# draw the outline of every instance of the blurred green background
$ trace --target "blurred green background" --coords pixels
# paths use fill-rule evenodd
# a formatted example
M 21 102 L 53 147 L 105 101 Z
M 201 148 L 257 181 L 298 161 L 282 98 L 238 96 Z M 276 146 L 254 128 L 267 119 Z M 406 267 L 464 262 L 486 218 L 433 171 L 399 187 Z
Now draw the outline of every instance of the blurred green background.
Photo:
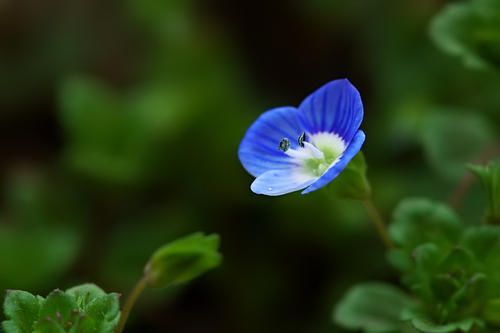
M 348 287 L 360 281 L 383 280 L 397 283 L 397 277 L 384 260 L 384 250 L 359 202 L 335 201 L 323 190 L 302 197 L 299 193 L 273 198 L 254 195 L 250 190 L 251 178 L 237 160 L 237 147 L 247 128 L 264 110 L 283 105 L 298 105 L 304 97 L 331 79 L 347 77 L 360 90 L 366 112 L 362 127 L 368 136 L 364 147 L 376 202 L 387 219 L 400 199 L 411 196 L 426 196 L 447 202 L 465 171 L 463 163 L 476 160 L 490 150 L 500 124 L 500 79 L 496 71 L 468 69 L 460 60 L 442 53 L 431 40 L 428 28 L 433 17 L 446 5 L 446 1 L 419 0 L 349 1 L 319 0 L 300 1 L 160 0 L 101 1 L 97 0 L 5 0 L 0 2 L 0 144 L 1 150 L 0 289 L 24 289 L 44 295 L 53 289 L 91 281 L 126 296 L 152 252 L 165 242 L 198 230 L 222 235 L 223 266 L 188 285 L 159 291 L 149 290 L 136 306 L 126 332 L 342 332 L 331 321 L 331 309 Z M 484 213 L 484 198 L 476 183 L 460 206 L 460 213 L 470 221 L 478 221 Z

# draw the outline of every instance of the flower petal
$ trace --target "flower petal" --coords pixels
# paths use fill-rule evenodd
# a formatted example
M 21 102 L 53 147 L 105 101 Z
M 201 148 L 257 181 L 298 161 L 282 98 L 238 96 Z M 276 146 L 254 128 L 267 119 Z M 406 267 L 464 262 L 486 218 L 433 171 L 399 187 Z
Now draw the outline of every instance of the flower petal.
M 318 179 L 311 176 L 300 172 L 300 171 L 297 167 L 293 167 L 286 170 L 274 170 L 268 171 L 262 174 L 255 179 L 251 186 L 252 191 L 257 194 L 262 194 L 272 196 L 276 196 L 300 190 L 310 185 Z
M 268 111 L 262 114 L 250 127 L 247 131 L 239 147 L 238 156 L 245 169 L 251 174 L 256 177 L 270 170 L 278 170 L 287 169 L 295 165 L 291 158 L 283 152 L 278 149 L 279 142 L 285 137 L 289 138 L 291 144 L 291 148 L 294 149 L 298 146 L 297 139 L 302 131 L 297 116 L 297 109 L 292 107 L 280 107 Z
M 346 142 L 350 142 L 360 125 L 363 117 L 363 107 L 359 92 L 346 78 L 329 82 L 308 96 L 301 104 L 298 109 L 298 117 L 301 124 L 310 134 L 314 134 L 318 132 L 326 132 L 338 134 Z
M 350 143 L 337 162 L 327 171 L 315 182 L 310 186 L 302 192 L 303 195 L 321 188 L 328 184 L 338 176 L 342 170 L 344 170 L 353 157 L 359 152 L 365 140 L 365 136 L 364 131 L 358 130 L 356 134 Z

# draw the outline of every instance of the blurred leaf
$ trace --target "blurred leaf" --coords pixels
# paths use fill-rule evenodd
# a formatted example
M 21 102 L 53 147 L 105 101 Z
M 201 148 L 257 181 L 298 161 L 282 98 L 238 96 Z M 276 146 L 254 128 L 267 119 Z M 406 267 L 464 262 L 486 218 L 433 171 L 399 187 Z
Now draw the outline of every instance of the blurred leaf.
M 467 318 L 450 323 L 444 324 L 440 324 L 436 322 L 431 318 L 423 312 L 417 309 L 406 308 L 403 312 L 403 319 L 411 322 L 412 325 L 420 331 L 424 332 L 435 333 L 449 333 L 459 331 L 465 332 L 469 332 L 474 327 L 484 327 L 483 321 L 477 318 Z
M 44 285 L 49 280 L 55 278 L 69 267 L 76 257 L 80 244 L 80 238 L 72 231 L 59 228 L 33 229 L 27 230 L 23 228 L 11 228 L 7 227 L 0 227 L 0 267 L 2 267 L 2 274 L 0 274 L 0 286 L 8 286 L 11 288 L 27 288 Z
M 8 292 L 4 302 L 4 312 L 7 320 L 2 323 L 3 329 L 8 333 L 22 333 L 26 332 L 30 333 L 35 322 L 39 317 L 40 308 L 42 303 L 40 299 L 27 292 L 18 290 L 8 291 Z
M 145 275 L 147 276 L 149 285 L 156 287 L 163 287 L 175 283 L 180 283 L 188 281 L 219 265 L 221 261 L 221 256 L 218 251 L 219 245 L 219 237 L 215 235 L 206 236 L 201 233 L 195 233 L 167 244 L 156 251 L 151 258 L 145 269 Z
M 436 16 L 431 26 L 431 34 L 436 43 L 442 50 L 451 55 L 461 57 L 466 66 L 483 69 L 491 65 L 496 66 L 500 66 L 500 3 L 495 0 L 474 0 L 449 4 Z
M 470 250 L 476 257 L 479 260 L 487 261 L 492 257 L 497 257 L 500 253 L 498 252 L 500 249 L 500 226 L 480 225 L 482 226 L 472 227 L 468 228 L 463 234 L 461 242 L 462 246 Z
M 199 109 L 192 104 L 199 102 L 182 87 L 175 87 L 163 84 L 147 84 L 126 95 L 119 94 L 98 81 L 81 77 L 69 80 L 63 85 L 60 95 L 60 108 L 62 122 L 68 141 L 66 149 L 66 159 L 72 168 L 98 181 L 122 184 L 135 184 L 156 178 L 150 171 L 162 169 L 155 165 L 158 154 L 163 154 L 170 140 L 181 132 L 184 127 L 193 117 L 194 111 Z
M 488 301 L 483 311 L 482 316 L 486 322 L 487 322 L 500 326 L 500 298 L 496 298 Z
M 431 242 L 451 246 L 456 245 L 459 239 L 462 226 L 462 223 L 453 211 L 443 204 L 433 202 L 427 199 L 405 199 L 395 208 L 392 222 L 389 228 L 390 235 L 396 245 L 406 252 L 410 252 L 419 245 Z
M 495 132 L 488 120 L 478 113 L 474 113 L 456 109 L 442 109 L 431 109 L 426 117 L 424 122 L 420 128 L 420 132 L 419 136 L 424 148 L 424 151 L 431 165 L 440 172 L 441 176 L 453 180 L 459 179 L 466 172 L 465 164 L 475 160 L 488 146 L 493 141 Z
M 75 79 L 67 82 L 61 91 L 60 103 L 62 124 L 65 130 L 68 141 L 67 144 L 66 157 L 71 166 L 77 170 L 100 180 L 108 180 L 114 182 L 127 183 L 136 181 L 141 175 L 142 160 L 147 159 L 147 145 L 148 135 L 145 131 L 139 114 L 130 112 L 126 107 L 126 102 L 121 100 L 109 89 L 99 82 L 85 79 Z
M 481 182 L 484 192 L 486 193 L 488 205 L 488 220 L 494 223 L 500 223 L 500 160 L 491 162 L 486 166 L 469 166 L 468 168 L 478 177 Z
M 356 330 L 361 330 L 368 333 L 381 333 L 398 332 L 405 333 L 416 332 L 401 321 L 401 313 L 404 309 L 413 305 L 415 301 L 397 288 L 387 284 L 379 283 L 366 283 L 353 286 L 336 306 L 334 313 L 334 319 L 336 323 L 345 328 Z
M 366 176 L 366 170 L 367 168 L 364 154 L 360 151 L 349 163 L 346 168 L 342 171 L 336 179 L 327 186 L 327 190 L 337 197 L 342 198 L 364 200 L 368 198 L 371 194 L 371 190 L 369 182 Z

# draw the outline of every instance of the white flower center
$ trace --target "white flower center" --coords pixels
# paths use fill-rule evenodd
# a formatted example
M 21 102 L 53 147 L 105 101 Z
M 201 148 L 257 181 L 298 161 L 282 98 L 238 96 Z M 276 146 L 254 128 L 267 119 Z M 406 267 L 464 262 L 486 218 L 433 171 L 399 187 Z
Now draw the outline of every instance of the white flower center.
M 346 147 L 344 142 L 337 134 L 325 132 L 321 132 L 309 136 L 307 141 L 303 141 L 303 147 L 299 147 L 296 149 L 289 149 L 284 152 L 295 160 L 293 161 L 301 167 L 301 172 L 310 176 L 319 177 L 322 175 L 337 162 L 339 158 L 345 150 Z

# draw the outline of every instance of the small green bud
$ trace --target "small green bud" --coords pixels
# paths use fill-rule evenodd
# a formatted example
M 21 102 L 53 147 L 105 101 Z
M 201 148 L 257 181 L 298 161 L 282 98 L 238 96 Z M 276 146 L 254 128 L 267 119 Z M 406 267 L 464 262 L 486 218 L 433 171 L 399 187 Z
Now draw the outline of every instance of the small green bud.
M 478 177 L 485 192 L 487 196 L 488 205 L 487 216 L 488 221 L 494 223 L 500 223 L 500 160 L 490 162 L 487 166 L 483 166 L 469 165 L 468 169 L 472 172 Z
M 214 234 L 206 236 L 202 233 L 195 233 L 167 244 L 156 251 L 151 258 L 145 268 L 145 274 L 148 284 L 153 287 L 163 287 L 172 284 L 185 282 L 194 278 L 219 265 L 221 261 L 221 256 L 218 251 L 219 245 L 219 236 Z
M 368 180 L 366 176 L 366 171 L 367 167 L 363 153 L 360 151 L 349 163 L 345 169 L 340 173 L 338 177 L 331 182 L 326 188 L 337 197 L 346 199 L 367 200 L 371 195 L 371 188 Z

